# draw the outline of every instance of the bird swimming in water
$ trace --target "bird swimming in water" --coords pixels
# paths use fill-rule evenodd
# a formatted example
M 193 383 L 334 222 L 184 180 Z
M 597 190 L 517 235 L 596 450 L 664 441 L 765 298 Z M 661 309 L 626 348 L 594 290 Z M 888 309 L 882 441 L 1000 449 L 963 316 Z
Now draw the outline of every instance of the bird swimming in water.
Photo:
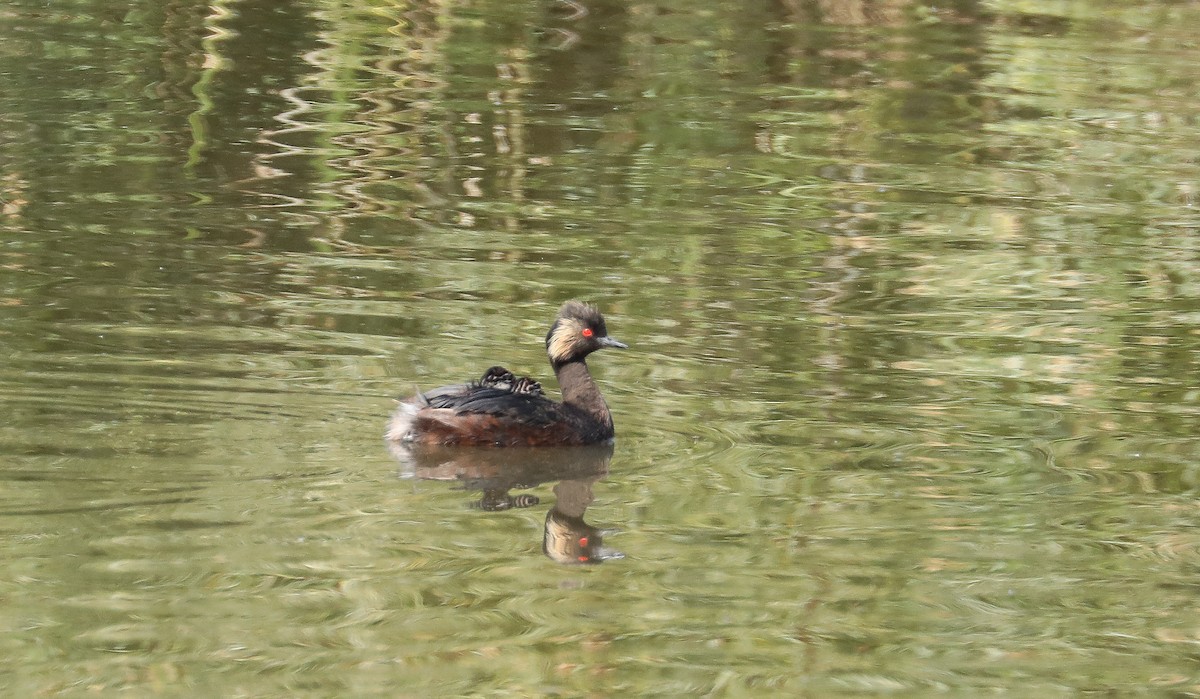
M 400 404 L 390 420 L 386 436 L 389 441 L 412 445 L 508 446 L 570 446 L 611 443 L 615 433 L 610 411 L 588 370 L 585 360 L 590 353 L 603 348 L 628 348 L 625 344 L 608 336 L 604 318 L 596 307 L 573 299 L 563 304 L 545 339 L 547 354 L 560 386 L 563 401 L 556 402 L 547 397 L 538 382 L 528 377 L 518 377 L 500 366 L 490 367 L 478 381 L 441 387 L 422 393 Z

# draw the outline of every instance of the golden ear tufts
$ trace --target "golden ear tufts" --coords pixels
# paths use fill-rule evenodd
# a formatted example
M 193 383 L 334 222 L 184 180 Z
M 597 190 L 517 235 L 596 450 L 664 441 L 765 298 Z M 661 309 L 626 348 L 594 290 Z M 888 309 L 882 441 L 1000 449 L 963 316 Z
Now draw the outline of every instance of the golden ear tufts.
M 564 359 L 573 354 L 573 347 L 577 336 L 582 328 L 574 318 L 559 318 L 556 323 L 547 344 L 547 352 L 552 360 Z

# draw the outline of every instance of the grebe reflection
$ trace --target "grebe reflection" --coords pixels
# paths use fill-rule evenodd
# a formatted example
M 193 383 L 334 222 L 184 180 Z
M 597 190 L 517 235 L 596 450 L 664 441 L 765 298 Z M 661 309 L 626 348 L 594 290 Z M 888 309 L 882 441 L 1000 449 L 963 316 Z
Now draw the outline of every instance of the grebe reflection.
M 545 516 L 542 552 L 550 559 L 563 564 L 592 564 L 623 557 L 621 553 L 604 545 L 604 537 L 609 531 L 593 527 L 584 520 L 585 512 L 594 500 L 592 485 L 607 476 L 613 450 L 611 444 L 584 447 L 488 449 L 392 444 L 391 452 L 401 463 L 401 477 L 454 482 L 461 490 L 481 491 L 481 497 L 471 503 L 471 507 L 487 512 L 540 505 L 540 498 L 528 493 L 510 494 L 512 490 L 530 489 L 544 483 L 558 481 L 553 490 L 556 500 Z

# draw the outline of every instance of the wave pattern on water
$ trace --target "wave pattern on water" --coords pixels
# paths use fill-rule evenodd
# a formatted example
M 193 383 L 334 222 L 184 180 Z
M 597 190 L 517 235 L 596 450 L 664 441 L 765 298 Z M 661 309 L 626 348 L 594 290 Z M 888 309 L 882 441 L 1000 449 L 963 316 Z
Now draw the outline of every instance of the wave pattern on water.
M 1194 3 L 1069 4 L 737 3 L 650 7 L 610 3 L 352 5 L 255 3 L 103 7 L 13 2 L 0 23 L 0 231 L 0 464 L 2 552 L 0 650 L 15 668 L 13 695 L 90 693 L 310 695 L 798 695 L 1055 693 L 1193 692 L 1197 490 L 1197 254 Z M 559 522 L 564 539 L 602 535 L 625 555 L 598 565 L 560 565 L 543 546 L 568 489 L 449 467 L 424 480 L 389 458 L 381 436 L 395 396 L 476 377 L 496 362 L 554 385 L 542 342 L 555 307 L 570 296 L 597 301 L 630 351 L 596 356 L 589 364 L 615 416 L 618 440 L 602 479 L 586 482 L 589 530 Z

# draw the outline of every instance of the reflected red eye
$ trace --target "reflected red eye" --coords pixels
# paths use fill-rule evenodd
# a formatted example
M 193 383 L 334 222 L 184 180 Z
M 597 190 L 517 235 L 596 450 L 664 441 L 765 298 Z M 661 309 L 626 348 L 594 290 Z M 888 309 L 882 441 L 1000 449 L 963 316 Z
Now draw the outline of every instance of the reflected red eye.
M 593 336 L 593 331 L 589 328 L 584 328 L 581 332 L 582 336 L 589 338 Z
M 585 548 L 588 544 L 588 537 L 580 537 L 579 540 L 579 545 Z

